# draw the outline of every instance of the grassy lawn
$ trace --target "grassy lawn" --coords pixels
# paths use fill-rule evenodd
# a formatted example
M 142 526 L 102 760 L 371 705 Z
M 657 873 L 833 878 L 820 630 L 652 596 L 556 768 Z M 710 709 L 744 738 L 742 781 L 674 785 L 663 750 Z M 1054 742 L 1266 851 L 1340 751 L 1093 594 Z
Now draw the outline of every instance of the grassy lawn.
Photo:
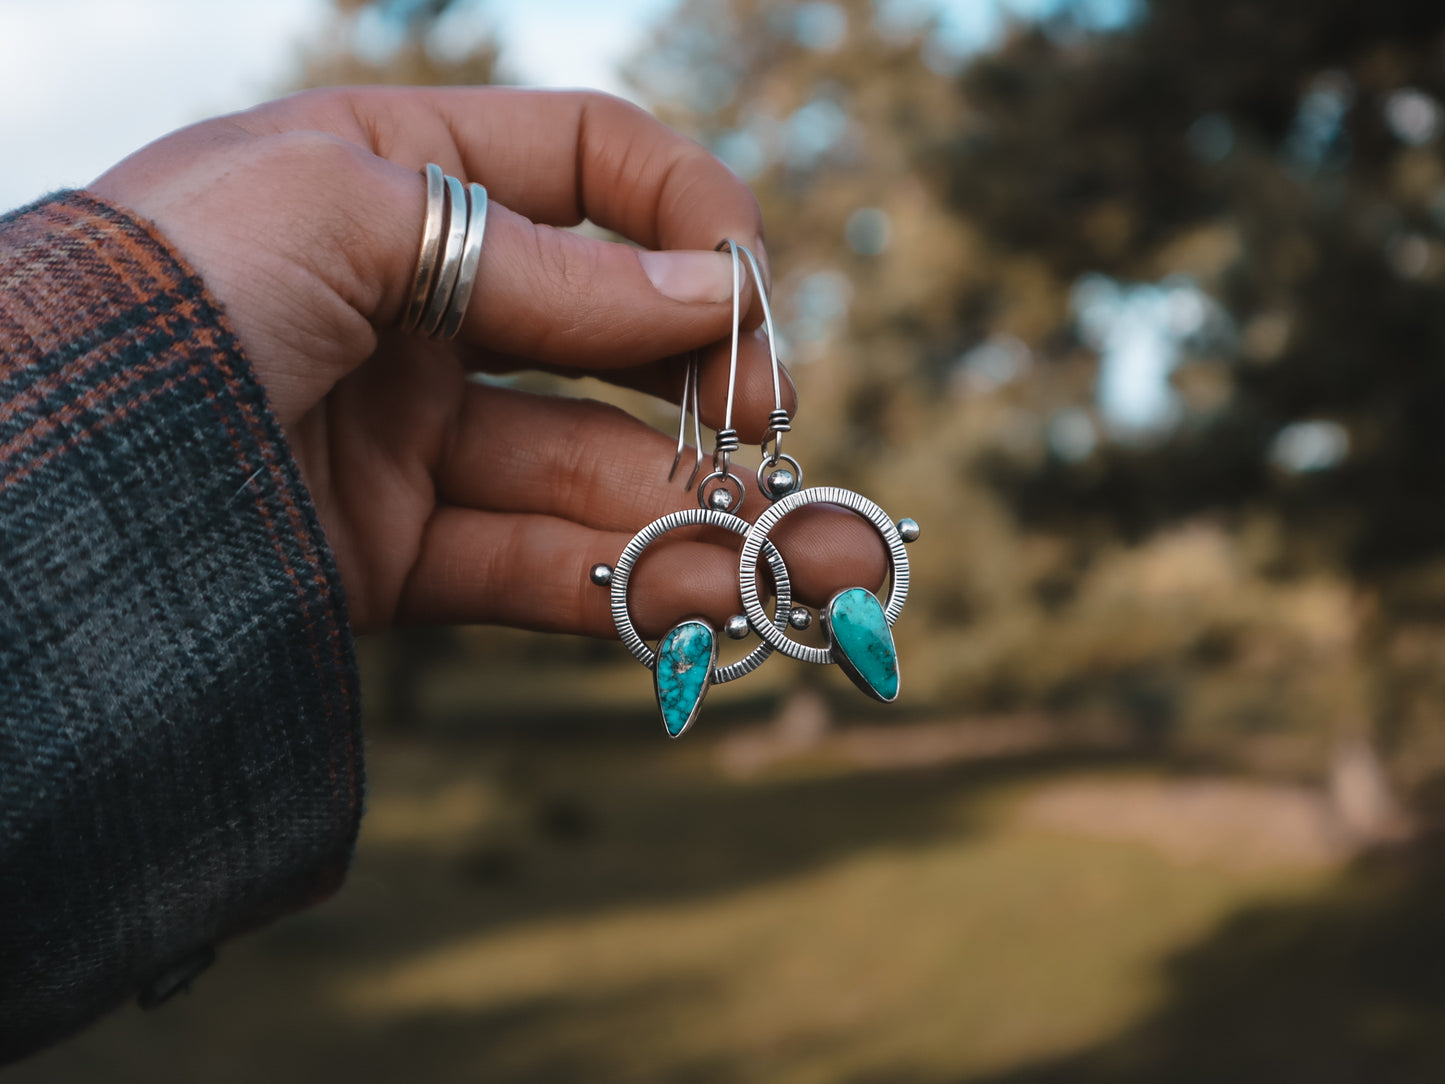
M 336 900 L 225 948 L 191 995 L 150 1014 L 128 1007 L 78 1039 L 12 1070 L 8 1081 L 568 1081 L 719 1081 L 1428 1080 L 1441 1046 L 1441 935 L 1428 894 L 1397 874 L 1347 875 L 1319 862 L 1229 861 L 1230 847 L 1193 849 L 1185 861 L 1131 829 L 1119 837 L 1024 813 L 1058 787 L 1158 785 L 1159 772 L 1100 760 L 1040 755 L 883 772 L 814 760 L 789 761 L 743 779 L 723 772 L 716 739 L 676 743 L 491 743 L 379 740 L 370 748 L 371 804 L 352 878 Z M 1366 956 L 1378 948 L 1386 960 L 1373 974 Z

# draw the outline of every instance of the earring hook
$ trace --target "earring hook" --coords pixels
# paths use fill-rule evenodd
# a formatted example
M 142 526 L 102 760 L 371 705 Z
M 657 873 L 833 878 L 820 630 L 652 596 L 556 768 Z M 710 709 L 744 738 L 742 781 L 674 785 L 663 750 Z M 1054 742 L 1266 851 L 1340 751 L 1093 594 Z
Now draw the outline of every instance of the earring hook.
M 723 426 L 716 430 L 713 458 L 713 471 L 699 483 L 697 493 L 699 504 L 705 508 L 736 513 L 743 503 L 746 491 L 742 481 L 730 472 L 730 455 L 739 448 L 739 438 L 733 423 L 741 326 L 741 264 L 738 244 L 731 239 L 724 239 L 715 249 L 720 252 L 726 247 L 731 255 L 733 292 L 732 301 L 733 315 L 728 384 Z M 695 398 L 700 384 L 700 369 L 692 376 L 692 391 Z
M 748 263 L 761 300 L 768 341 L 774 401 L 774 408 L 770 416 L 770 434 L 775 436 L 790 429 L 790 418 L 782 406 L 780 364 L 777 349 L 777 341 L 770 301 L 758 260 L 748 246 L 738 245 Z M 780 427 L 773 424 L 779 420 L 783 423 Z
M 695 460 L 693 468 L 684 487 L 685 492 L 691 490 L 698 476 L 704 457 L 701 445 L 701 434 L 699 412 L 700 363 L 698 350 L 692 350 L 689 354 L 684 371 L 684 382 L 680 400 L 681 408 L 676 455 L 667 479 L 672 481 L 681 462 L 686 445 L 685 435 L 687 418 L 690 412 L 693 420 L 692 432 Z
M 738 436 L 733 424 L 741 327 L 741 263 L 739 257 L 741 246 L 729 237 L 716 247 L 720 252 L 725 246 L 730 252 L 732 264 L 732 328 L 728 383 L 723 427 L 716 431 L 714 458 L 714 473 L 729 474 L 730 456 L 739 446 Z
M 762 305 L 768 341 L 774 401 L 774 406 L 768 417 L 768 428 L 760 446 L 762 459 L 757 472 L 758 487 L 766 499 L 775 501 L 800 487 L 803 482 L 803 471 L 796 459 L 784 453 L 782 447 L 782 434 L 791 431 L 790 413 L 783 407 L 781 389 L 781 364 L 778 356 L 776 335 L 769 296 L 759 263 L 752 251 L 745 246 L 739 246 L 749 265 Z

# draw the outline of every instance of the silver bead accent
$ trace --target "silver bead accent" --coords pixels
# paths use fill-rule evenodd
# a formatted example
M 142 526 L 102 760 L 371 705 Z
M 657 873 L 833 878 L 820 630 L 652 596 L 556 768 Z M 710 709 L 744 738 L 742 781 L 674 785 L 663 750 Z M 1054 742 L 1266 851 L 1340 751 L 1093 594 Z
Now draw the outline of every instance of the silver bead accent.
M 902 540 L 907 543 L 915 542 L 919 537 L 921 530 L 917 521 L 911 518 L 905 518 L 898 521 L 897 527 Z
M 796 478 L 792 471 L 786 468 L 779 468 L 767 474 L 766 485 L 770 495 L 775 499 L 785 496 L 796 487 Z
M 800 606 L 791 607 L 789 615 L 789 624 L 795 629 L 800 631 L 808 629 L 812 622 L 812 615 L 806 607 Z
M 613 568 L 604 562 L 595 565 L 590 569 L 589 576 L 592 583 L 598 586 L 605 587 L 610 586 L 613 576 Z
M 751 630 L 746 616 L 742 614 L 735 614 L 728 619 L 724 627 L 725 632 L 728 637 L 735 640 L 741 640 L 747 637 Z
M 721 487 L 712 491 L 707 497 L 708 505 L 712 510 L 726 512 L 733 506 L 733 495 L 726 489 Z

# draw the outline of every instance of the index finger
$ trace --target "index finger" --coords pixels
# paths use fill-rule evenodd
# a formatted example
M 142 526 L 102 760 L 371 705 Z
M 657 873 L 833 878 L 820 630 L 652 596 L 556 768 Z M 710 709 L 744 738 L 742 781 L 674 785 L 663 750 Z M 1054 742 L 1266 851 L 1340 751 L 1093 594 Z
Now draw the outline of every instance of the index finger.
M 769 277 L 760 210 L 750 189 L 704 148 L 628 102 L 599 92 L 534 90 L 504 87 L 407 88 L 360 87 L 304 93 L 275 104 L 277 117 L 303 113 L 308 123 L 329 120 L 328 130 L 362 142 L 379 156 L 416 170 L 433 160 L 449 171 L 484 184 L 496 201 L 538 223 L 572 226 L 586 219 L 648 248 L 712 250 L 726 237 L 752 246 Z
M 398 320 L 416 263 L 425 198 L 419 165 L 429 161 L 489 186 L 492 194 L 475 293 L 461 328 L 462 341 L 550 365 L 598 369 L 639 366 L 718 342 L 728 335 L 732 317 L 729 258 L 713 250 L 722 236 L 761 244 L 761 216 L 750 190 L 701 147 L 620 99 L 584 92 L 533 92 L 497 88 L 354 88 L 303 93 L 235 118 L 254 133 L 290 134 L 323 131 L 366 157 L 344 172 L 358 183 L 331 210 L 369 292 L 348 300 L 382 326 Z M 599 240 L 547 224 L 575 222 L 585 215 L 657 251 Z M 405 209 L 401 214 L 357 214 L 369 206 Z M 742 276 L 745 305 L 755 309 L 750 278 Z M 370 243 L 350 243 L 358 230 Z

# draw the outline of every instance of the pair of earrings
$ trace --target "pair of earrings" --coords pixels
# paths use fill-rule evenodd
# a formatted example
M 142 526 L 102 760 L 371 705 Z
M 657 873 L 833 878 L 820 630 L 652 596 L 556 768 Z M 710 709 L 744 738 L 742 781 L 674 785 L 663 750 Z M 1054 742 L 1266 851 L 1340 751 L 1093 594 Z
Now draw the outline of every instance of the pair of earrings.
M 756 257 L 747 247 L 728 239 L 719 246 L 732 254 L 733 318 L 728 388 L 723 427 L 717 431 L 711 471 L 697 486 L 698 507 L 671 512 L 647 525 L 631 539 L 614 565 L 599 564 L 591 569 L 591 582 L 610 589 L 611 611 L 620 639 L 652 674 L 665 731 L 675 739 L 694 723 L 708 689 L 752 673 L 775 651 L 814 665 L 836 664 L 867 694 L 886 703 L 897 699 L 899 689 L 898 657 L 891 630 L 903 610 L 909 587 L 909 568 L 905 545 L 919 537 L 919 525 L 909 518 L 895 522 L 870 500 L 850 490 L 830 486 L 803 488 L 802 466 L 782 449 L 782 434 L 791 431 L 791 417 L 782 405 L 781 376 L 770 304 Z M 718 666 L 718 632 L 705 618 L 688 617 L 666 632 L 655 651 L 639 636 L 629 612 L 628 589 L 634 565 L 648 547 L 674 529 L 700 525 L 723 528 L 743 537 L 738 576 L 741 610 L 723 626 L 728 637 L 741 640 L 755 633 L 761 641 L 742 660 Z M 818 615 L 829 645 L 818 648 L 792 639 L 787 629 L 807 630 L 813 617 L 805 607 L 793 605 L 788 568 L 768 536 L 783 518 L 800 507 L 819 503 L 848 507 L 877 529 L 887 548 L 891 582 L 886 604 L 865 587 L 850 587 L 834 594 Z M 753 524 L 738 515 L 746 495 L 745 483 L 732 470 L 730 456 L 740 445 L 733 417 L 741 323 L 741 261 L 745 259 L 761 300 L 769 348 L 774 402 L 762 446 L 756 486 L 770 505 Z M 676 456 L 668 476 L 671 481 L 683 459 L 688 416 L 690 412 L 696 461 L 683 490 L 691 490 L 703 465 L 698 413 L 699 363 L 695 352 L 686 364 Z M 773 576 L 775 598 L 772 616 L 767 613 L 758 584 L 759 561 L 765 562 Z

